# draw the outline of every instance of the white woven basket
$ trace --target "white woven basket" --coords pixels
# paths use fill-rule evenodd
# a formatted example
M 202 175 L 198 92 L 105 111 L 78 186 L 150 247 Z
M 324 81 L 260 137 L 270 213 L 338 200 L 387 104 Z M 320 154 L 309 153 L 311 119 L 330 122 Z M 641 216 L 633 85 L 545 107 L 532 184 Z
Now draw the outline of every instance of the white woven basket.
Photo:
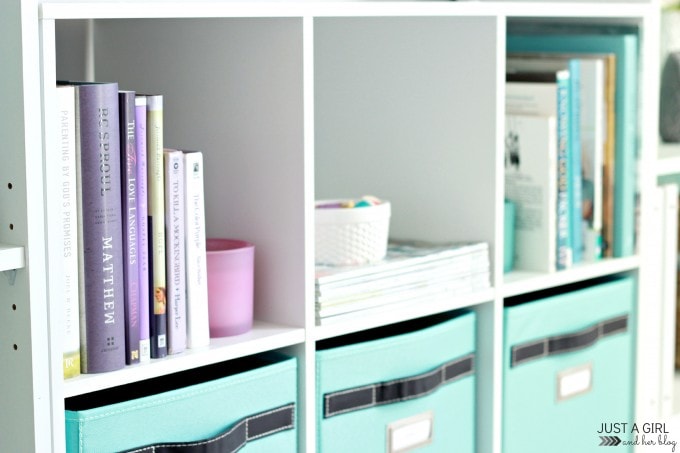
M 334 265 L 353 265 L 371 263 L 382 259 L 386 256 L 391 210 L 390 203 L 385 201 L 377 205 L 354 208 L 315 208 L 315 223 L 316 227 L 315 242 L 315 260 L 317 264 Z M 316 204 L 329 204 L 338 200 L 324 200 Z

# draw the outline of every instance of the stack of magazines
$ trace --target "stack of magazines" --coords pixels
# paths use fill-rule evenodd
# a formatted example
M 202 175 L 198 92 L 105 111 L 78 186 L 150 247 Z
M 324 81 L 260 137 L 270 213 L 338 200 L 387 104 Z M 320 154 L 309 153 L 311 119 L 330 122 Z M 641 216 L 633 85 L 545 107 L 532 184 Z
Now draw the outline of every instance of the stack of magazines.
M 371 313 L 377 313 L 399 306 L 434 302 L 490 288 L 490 268 L 488 244 L 483 242 L 473 242 L 437 244 L 415 241 L 390 241 L 385 259 L 375 263 L 355 266 L 330 266 L 316 265 L 316 325 L 324 325 Z

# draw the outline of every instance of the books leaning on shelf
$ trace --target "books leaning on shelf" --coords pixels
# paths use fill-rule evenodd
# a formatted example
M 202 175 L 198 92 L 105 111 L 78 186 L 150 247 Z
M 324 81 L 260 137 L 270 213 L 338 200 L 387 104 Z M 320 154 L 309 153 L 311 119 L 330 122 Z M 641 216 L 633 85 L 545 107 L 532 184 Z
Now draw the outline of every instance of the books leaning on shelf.
M 581 55 L 604 55 L 605 69 L 606 130 L 604 162 L 605 172 L 603 176 L 603 220 L 602 231 L 604 256 L 622 257 L 633 255 L 636 245 L 636 206 L 638 202 L 636 178 L 638 115 L 637 103 L 638 71 L 638 32 L 630 27 L 607 27 L 583 25 L 567 29 L 551 29 L 545 26 L 537 25 L 531 27 L 510 27 L 507 40 L 508 52 L 547 52 L 569 56 L 575 55 L 582 59 Z
M 208 311 L 203 158 L 203 152 L 163 149 L 162 95 L 150 96 L 119 89 L 115 83 L 57 82 L 58 124 L 61 138 L 59 183 L 61 207 L 52 211 L 60 218 L 59 237 L 64 246 L 62 256 L 64 281 L 58 284 L 64 310 L 63 355 L 64 378 L 70 378 L 79 374 L 112 371 L 123 367 L 210 344 Z
M 571 263 L 579 263 L 582 259 L 583 246 L 582 227 L 582 190 L 581 167 L 581 123 L 580 88 L 582 84 L 581 77 L 581 60 L 577 58 L 569 58 L 558 55 L 548 56 L 544 54 L 529 53 L 525 54 L 508 54 L 506 65 L 508 72 L 526 72 L 567 71 L 569 75 L 566 110 L 568 118 L 568 127 L 567 134 L 568 138 L 565 158 L 567 177 L 567 216 L 569 248 L 571 252 Z
M 441 301 L 489 288 L 490 282 L 488 243 L 479 242 L 435 244 L 416 241 L 393 241 L 389 243 L 386 258 L 374 264 L 351 266 L 329 266 L 317 265 L 316 270 L 316 321 L 319 326 L 343 321 L 371 313 L 378 314 L 395 308 Z
M 613 177 L 610 171 L 613 167 L 613 128 L 608 128 L 610 112 L 613 108 L 613 91 L 609 90 L 613 82 L 614 54 L 525 52 L 508 54 L 507 67 L 509 71 L 544 71 L 548 69 L 569 70 L 571 79 L 569 109 L 571 131 L 569 139 L 570 144 L 567 161 L 569 177 L 568 182 L 571 245 L 574 263 L 599 260 L 603 255 L 603 240 L 605 232 L 611 232 L 610 224 L 613 218 L 613 189 L 609 187 Z M 606 219 L 602 219 L 606 208 Z M 606 241 L 611 244 L 610 236 Z

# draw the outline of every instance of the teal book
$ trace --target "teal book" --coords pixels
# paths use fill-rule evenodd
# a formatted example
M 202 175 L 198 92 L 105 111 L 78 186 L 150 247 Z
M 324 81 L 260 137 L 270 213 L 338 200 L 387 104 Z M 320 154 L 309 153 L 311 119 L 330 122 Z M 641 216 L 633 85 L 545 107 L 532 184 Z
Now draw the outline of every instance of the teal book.
M 580 74 L 581 60 L 560 55 L 541 53 L 525 53 L 521 54 L 508 54 L 507 65 L 507 71 L 526 71 L 567 70 L 569 74 L 568 103 L 569 127 L 569 143 L 567 153 L 567 177 L 569 182 L 567 188 L 568 195 L 569 225 L 569 246 L 572 252 L 571 261 L 577 263 L 582 261 L 583 252 L 582 199 L 583 199 L 581 169 L 581 110 L 580 106 L 581 78 Z
M 613 248 L 613 257 L 620 257 L 632 255 L 635 249 L 636 198 L 637 119 L 638 37 L 634 32 L 625 30 L 593 30 L 584 33 L 574 34 L 565 33 L 555 34 L 533 30 L 525 34 L 511 33 L 507 40 L 508 52 L 569 52 L 592 53 L 612 53 L 616 55 L 615 125 L 616 131 L 615 139 L 614 200 L 614 227 L 613 244 L 605 245 Z

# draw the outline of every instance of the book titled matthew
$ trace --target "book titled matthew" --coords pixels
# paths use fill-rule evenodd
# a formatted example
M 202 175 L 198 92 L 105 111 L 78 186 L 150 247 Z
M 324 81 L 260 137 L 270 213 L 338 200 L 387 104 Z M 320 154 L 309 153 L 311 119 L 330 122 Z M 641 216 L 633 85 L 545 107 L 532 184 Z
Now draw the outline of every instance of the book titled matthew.
M 81 372 L 86 373 L 105 372 L 123 368 L 125 364 L 125 340 L 123 230 L 121 203 L 121 161 L 119 132 L 118 83 L 72 83 L 75 87 L 76 107 L 76 163 L 79 237 L 79 279 L 81 346 Z

